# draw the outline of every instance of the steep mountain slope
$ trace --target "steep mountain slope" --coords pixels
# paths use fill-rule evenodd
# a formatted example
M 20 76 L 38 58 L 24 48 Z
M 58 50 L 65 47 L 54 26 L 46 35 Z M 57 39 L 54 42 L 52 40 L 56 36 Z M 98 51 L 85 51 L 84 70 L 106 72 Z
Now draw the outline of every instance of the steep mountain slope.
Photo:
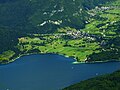
M 85 0 L 63 0 L 46 0 L 48 1 L 42 0 L 0 0 L 0 33 L 3 34 L 2 32 L 5 30 L 5 32 L 3 32 L 8 34 L 8 36 L 5 35 L 1 35 L 0 42 L 0 52 L 2 52 L 10 49 L 13 44 L 14 46 L 16 42 L 11 41 L 9 38 L 12 37 L 17 40 L 16 36 L 10 34 L 11 30 L 13 34 L 15 32 L 19 33 L 19 35 L 17 35 L 17 38 L 18 37 L 22 36 L 20 34 L 31 33 L 52 33 L 59 27 L 63 27 L 68 26 L 76 28 L 80 28 L 84 27 L 85 21 L 86 20 L 87 20 L 89 15 L 87 13 L 86 9 L 90 9 L 101 3 L 104 3 L 110 0 L 103 0 L 105 1 L 97 0 L 91 0 L 93 1 Z M 9 42 L 12 45 L 7 45 L 5 44 Z M 89 5 L 87 4 L 85 3 L 89 3 Z M 6 38 L 5 39 L 4 36 L 6 36 Z M 6 31 L 7 29 L 7 33 Z M 3 41 L 3 37 L 4 39 Z M 5 47 L 7 48 L 4 48 Z
M 11 29 L 13 29 L 26 32 L 40 32 L 44 33 L 49 32 L 53 32 L 57 27 L 61 27 L 68 26 L 76 28 L 80 28 L 84 27 L 85 21 L 86 20 L 88 19 L 88 15 L 86 11 L 84 10 L 89 9 L 90 9 L 96 6 L 97 5 L 104 3 L 107 1 L 112 1 L 110 0 L 103 0 L 105 1 L 97 0 L 68 0 L 46 0 L 48 1 L 40 0 L 2 0 L 0 3 L 0 26 L 8 27 Z
M 89 34 L 87 26 L 91 25 L 94 26 L 93 22 L 98 20 L 95 17 L 99 17 L 99 13 L 97 12 L 95 13 L 90 10 L 98 5 L 100 8 L 104 2 L 110 2 L 113 0 L 103 0 L 105 1 L 97 0 L 67 0 L 49 0 L 45 1 L 41 0 L 3 0 L 5 1 L 0 1 L 0 33 L 1 31 L 0 43 L 1 61 L 8 61 L 22 54 L 28 53 L 34 51 L 48 53 L 56 53 L 70 56 L 75 58 L 79 61 L 83 61 L 89 60 L 88 57 L 92 59 L 92 57 L 95 57 L 96 53 L 100 53 L 101 47 L 100 43 L 101 43 L 103 39 L 99 40 L 97 38 L 102 34 L 96 34 L 95 30 L 92 34 L 94 28 L 89 28 Z M 7 59 L 2 59 L 5 55 L 4 51 L 8 50 L 7 54 L 8 52 L 9 54 L 9 49 L 16 53 L 15 54 L 15 55 L 12 54 L 10 58 L 9 55 Z M 55 38 L 57 34 L 57 37 L 61 36 L 60 39 L 59 37 L 57 42 Z M 56 43 L 63 43 L 59 45 L 61 46 L 56 46 L 55 42 Z M 68 35 L 69 30 L 71 30 L 72 34 Z M 63 29 L 64 33 L 61 35 L 61 31 Z M 90 40 L 89 38 L 95 39 L 92 41 L 88 41 Z M 38 38 L 41 40 L 35 41 L 37 40 L 33 38 Z M 111 38 L 107 39 L 107 41 L 112 41 L 109 39 Z M 62 51 L 58 49 L 62 47 Z M 80 36 L 76 35 L 79 32 Z M 95 14 L 94 18 L 91 16 Z M 99 21 L 98 26 L 101 24 Z M 52 40 L 54 41 L 50 43 L 51 39 Z M 52 44 L 55 47 L 51 47 Z M 102 59 L 98 59 L 99 62 Z M 67 54 L 68 51 L 72 51 L 68 53 Z M 92 20 L 93 18 L 95 20 L 93 21 Z M 113 27 L 115 26 L 111 26 L 109 27 Z M 81 29 L 80 33 L 79 31 L 80 29 Z M 44 33 L 44 35 L 42 34 L 40 33 Z M 68 38 L 71 37 L 73 38 Z M 28 40 L 31 39 L 30 41 Z

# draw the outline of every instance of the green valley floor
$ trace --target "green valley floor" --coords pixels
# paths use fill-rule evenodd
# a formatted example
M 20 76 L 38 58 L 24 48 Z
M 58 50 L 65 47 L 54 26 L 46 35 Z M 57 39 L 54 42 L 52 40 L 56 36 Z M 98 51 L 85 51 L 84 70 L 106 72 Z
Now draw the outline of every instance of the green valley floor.
M 90 15 L 90 17 L 88 21 L 86 21 L 86 23 L 85 28 L 78 30 L 74 28 L 68 27 L 58 28 L 54 33 L 50 34 L 29 34 L 26 36 L 19 38 L 18 39 L 18 43 L 15 47 L 14 45 L 14 50 L 10 50 L 6 51 L 1 54 L 0 55 L 0 62 L 2 63 L 6 63 L 14 61 L 17 57 L 24 55 L 37 53 L 41 54 L 44 53 L 53 53 L 63 55 L 65 56 L 74 58 L 77 62 L 89 62 L 87 63 L 101 62 L 114 61 L 112 60 L 119 61 L 120 59 L 120 14 L 120 1 L 118 0 L 117 1 L 111 2 L 101 6 L 97 6 L 93 9 L 88 11 L 88 12 Z

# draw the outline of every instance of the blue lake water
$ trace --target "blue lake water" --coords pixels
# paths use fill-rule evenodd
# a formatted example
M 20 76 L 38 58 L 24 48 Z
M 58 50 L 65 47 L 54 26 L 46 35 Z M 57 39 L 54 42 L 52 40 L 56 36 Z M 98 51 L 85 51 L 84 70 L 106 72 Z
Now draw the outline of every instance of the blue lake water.
M 93 64 L 79 64 L 75 65 L 71 63 L 75 61 L 74 60 L 70 58 L 66 58 L 62 56 L 58 55 L 50 54 L 46 54 L 44 55 L 31 55 L 22 57 L 18 59 L 14 62 L 6 65 L 1 65 L 0 68 L 0 90 L 58 90 L 65 87 L 83 80 L 100 75 L 108 73 L 110 73 L 119 69 L 120 69 L 120 62 L 99 63 Z

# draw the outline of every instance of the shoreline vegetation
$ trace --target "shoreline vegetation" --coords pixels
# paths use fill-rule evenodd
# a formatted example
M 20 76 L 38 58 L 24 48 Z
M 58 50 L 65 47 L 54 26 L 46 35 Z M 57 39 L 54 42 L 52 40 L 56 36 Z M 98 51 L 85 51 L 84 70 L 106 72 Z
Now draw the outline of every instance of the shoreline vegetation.
M 20 58 L 24 56 L 34 55 L 38 55 L 51 54 L 59 55 L 67 58 L 72 58 L 71 57 L 60 54 L 52 53 L 29 53 L 25 54 L 22 54 L 16 57 L 15 57 L 12 59 L 6 62 L 1 62 L 0 64 L 2 65 L 11 63 Z M 115 62 L 120 62 L 120 60 L 111 60 L 99 61 L 87 62 L 85 61 L 79 62 L 74 58 L 71 59 L 75 60 L 75 61 L 71 63 L 73 64 L 89 64 L 102 63 Z

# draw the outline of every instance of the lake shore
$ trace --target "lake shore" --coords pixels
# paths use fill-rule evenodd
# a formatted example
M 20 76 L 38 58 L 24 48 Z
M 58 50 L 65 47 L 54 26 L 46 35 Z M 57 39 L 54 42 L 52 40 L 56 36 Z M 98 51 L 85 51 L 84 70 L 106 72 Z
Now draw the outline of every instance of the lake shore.
M 56 90 L 64 88 L 80 81 L 94 77 L 95 77 L 102 74 L 111 73 L 114 71 L 118 70 L 120 68 L 120 64 L 119 62 L 107 63 L 97 64 L 99 63 L 93 64 L 80 64 L 76 65 L 71 63 L 75 61 L 71 58 L 66 58 L 62 56 L 54 54 L 45 54 L 41 55 L 37 54 L 38 55 L 34 55 L 24 56 L 18 59 L 12 63 L 4 65 L 1 65 L 0 68 L 1 73 L 0 76 L 0 83 L 6 83 L 11 86 L 6 88 L 17 90 L 21 90 L 20 86 L 21 87 L 26 89 L 26 85 L 28 89 L 26 90 L 30 90 L 31 88 L 34 90 L 37 88 L 39 88 L 36 90 L 47 90 L 51 89 L 52 90 Z M 44 85 L 39 83 L 43 83 L 44 80 L 45 89 L 43 86 Z M 10 75 L 10 79 L 5 77 L 9 77 Z M 70 82 L 73 81 L 75 82 Z M 33 87 L 28 87 L 31 86 Z M 3 90 L 5 89 L 0 89 Z M 48 76 L 49 74 L 49 78 Z M 10 88 L 11 87 L 13 88 Z M 16 89 L 13 89 L 14 88 Z
M 18 59 L 24 56 L 34 55 L 39 54 L 41 55 L 46 54 L 54 54 L 62 56 L 68 58 L 73 58 L 71 59 L 76 60 L 71 64 L 90 64 L 101 63 L 114 62 L 119 62 L 120 60 L 111 60 L 97 61 L 89 61 L 91 62 L 85 61 L 78 61 L 76 58 L 66 55 L 55 53 L 46 53 L 42 52 L 38 53 L 34 52 L 35 53 L 31 53 L 21 54 L 16 57 L 15 57 L 7 62 L 1 62 L 0 64 L 4 64 L 2 65 L 7 64 L 8 64 L 13 62 Z

